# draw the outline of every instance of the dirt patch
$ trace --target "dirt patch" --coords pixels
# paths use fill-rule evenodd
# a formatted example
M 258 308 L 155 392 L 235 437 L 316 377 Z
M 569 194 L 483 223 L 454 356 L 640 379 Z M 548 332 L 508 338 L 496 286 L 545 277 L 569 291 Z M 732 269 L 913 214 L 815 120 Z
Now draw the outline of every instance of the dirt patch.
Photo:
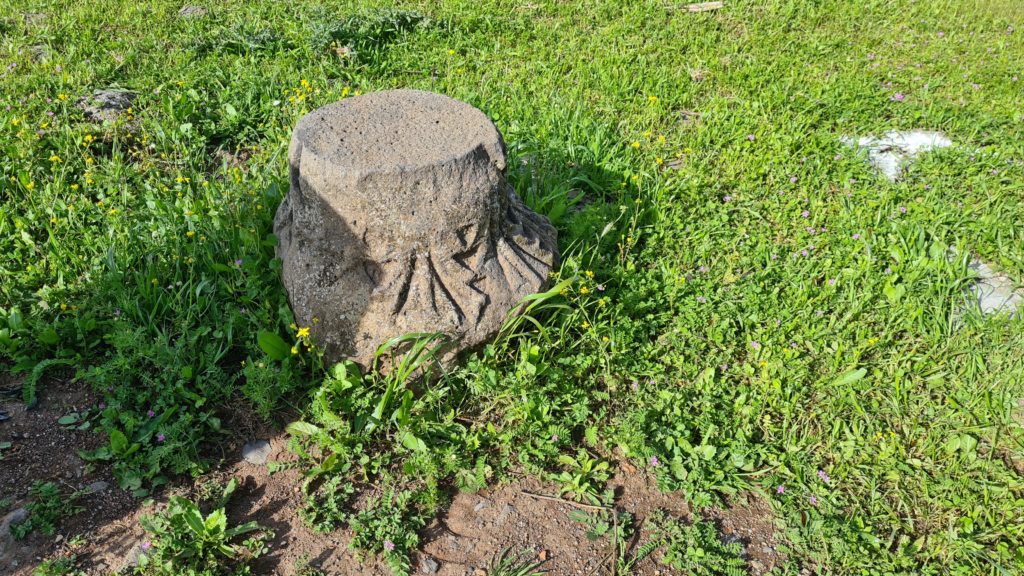
M 750 571 L 753 575 L 765 574 L 777 566 L 781 566 L 785 556 L 779 551 L 775 533 L 774 516 L 768 501 L 756 493 L 748 492 L 736 498 L 727 509 L 710 510 L 708 514 L 718 525 L 724 542 L 739 542 L 743 548 L 742 556 L 747 560 Z
M 14 543 L 1 559 L 0 569 L 31 574 L 31 567 L 72 535 L 89 532 L 93 526 L 111 522 L 128 514 L 138 504 L 131 494 L 118 489 L 109 469 L 105 467 L 95 468 L 77 456 L 79 450 L 96 449 L 102 442 L 101 437 L 90 430 L 79 430 L 59 425 L 58 420 L 63 416 L 95 406 L 96 398 L 80 385 L 57 381 L 44 382 L 40 384 L 38 405 L 32 410 L 27 410 L 22 402 L 9 398 L 0 398 L 0 410 L 9 413 L 10 419 L 0 423 L 0 441 L 11 442 L 11 447 L 3 452 L 0 464 L 0 500 L 6 500 L 10 511 L 25 506 L 29 501 L 29 490 L 35 482 L 55 481 L 67 494 L 89 487 L 107 485 L 103 490 L 81 496 L 78 502 L 86 510 L 64 521 L 55 535 L 48 536 L 35 532 L 22 541 Z M 7 381 L 0 382 L 0 388 L 17 388 L 18 383 L 8 376 L 0 376 Z
M 230 523 L 254 521 L 274 532 L 268 552 L 254 564 L 254 573 L 294 576 L 311 567 L 333 575 L 390 575 L 388 568 L 374 557 L 361 557 L 349 548 L 350 534 L 346 529 L 324 534 L 310 530 L 300 518 L 302 473 L 288 469 L 271 474 L 267 466 L 248 462 L 241 457 L 244 442 L 259 439 L 270 440 L 270 461 L 291 461 L 286 437 L 254 417 L 226 419 L 237 424 L 234 435 L 215 450 L 222 461 L 197 480 L 182 479 L 145 504 L 119 489 L 107 468 L 92 468 L 76 456 L 78 450 L 96 448 L 103 439 L 91 431 L 69 429 L 56 424 L 60 416 L 91 406 L 98 400 L 75 384 L 55 382 L 43 385 L 38 407 L 28 412 L 21 403 L 10 399 L 0 406 L 11 413 L 11 419 L 0 424 L 0 439 L 11 441 L 17 447 L 6 452 L 0 470 L 0 497 L 10 498 L 10 510 L 28 502 L 28 489 L 35 480 L 52 480 L 72 491 L 101 480 L 110 486 L 100 493 L 83 496 L 84 511 L 62 523 L 56 536 L 34 534 L 19 544 L 2 567 L 13 575 L 27 575 L 44 559 L 74 553 L 78 558 L 77 569 L 91 575 L 105 575 L 132 567 L 146 538 L 138 519 L 154 513 L 172 493 L 199 500 L 217 493 L 233 478 L 240 484 L 227 509 Z M 587 526 L 569 516 L 580 507 L 549 497 L 557 494 L 558 487 L 530 477 L 515 477 L 510 482 L 475 493 L 455 493 L 450 507 L 423 530 L 420 550 L 413 558 L 413 572 L 452 576 L 480 575 L 504 549 L 546 559 L 544 567 L 551 574 L 579 576 L 608 573 L 607 562 L 611 549 L 607 536 L 590 540 Z M 769 502 L 751 493 L 738 499 L 730 509 L 704 511 L 719 524 L 724 540 L 740 541 L 752 575 L 764 574 L 783 562 L 774 537 L 774 526 Z M 693 513 L 679 495 L 659 492 L 652 477 L 621 460 L 608 487 L 615 492 L 615 509 L 632 515 L 637 532 L 630 545 L 637 548 L 651 539 L 645 519 L 657 509 L 689 522 Z M 634 575 L 674 574 L 673 570 L 661 564 L 658 551 L 635 566 Z

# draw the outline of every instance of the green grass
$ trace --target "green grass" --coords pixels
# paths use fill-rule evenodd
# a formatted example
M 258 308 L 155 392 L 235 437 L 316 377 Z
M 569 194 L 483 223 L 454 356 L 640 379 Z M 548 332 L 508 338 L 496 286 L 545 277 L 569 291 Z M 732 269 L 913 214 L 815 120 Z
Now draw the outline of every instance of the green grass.
M 294 6 L 262 1 L 213 6 L 206 19 L 177 19 L 178 2 L 0 2 L 0 84 L 0 363 L 14 373 L 75 366 L 75 377 L 105 397 L 88 415 L 112 441 L 91 457 L 112 462 L 122 485 L 143 494 L 175 474 L 203 472 L 202 446 L 220 437 L 226 407 L 244 402 L 268 418 L 294 407 L 331 434 L 295 442 L 309 476 L 310 515 L 324 528 L 356 522 L 357 538 L 400 537 L 398 553 L 417 541 L 397 532 L 442 507 L 446 484 L 479 489 L 515 466 L 555 479 L 580 475 L 565 457 L 610 461 L 616 448 L 699 508 L 749 488 L 769 495 L 788 546 L 788 573 L 805 566 L 827 573 L 1010 574 L 1024 572 L 1024 486 L 1020 471 L 1024 445 L 1019 401 L 1024 397 L 1024 320 L 955 315 L 969 277 L 965 255 L 976 253 L 1013 274 L 1024 275 L 1024 82 L 1024 17 L 1014 2 L 728 1 L 724 10 L 691 15 L 666 2 L 465 2 L 312 2 Z M 420 386 L 324 368 L 292 323 L 273 258 L 272 215 L 286 190 L 286 153 L 291 127 L 308 110 L 352 94 L 395 87 L 435 90 L 472 103 L 494 118 L 510 147 L 510 179 L 529 205 L 550 216 L 560 231 L 564 282 L 532 311 L 538 323 L 521 322 L 458 371 Z M 943 129 L 959 146 L 919 159 L 895 185 L 879 178 L 839 138 L 897 128 Z M 87 124 L 74 104 L 94 88 L 135 89 L 139 97 L 121 127 Z M 345 496 L 367 481 L 404 506 L 351 510 Z M 260 332 L 277 335 L 300 352 L 278 361 L 260 346 Z M 352 426 L 361 409 L 385 405 L 383 424 Z M 604 498 L 592 476 L 567 488 Z M 30 46 L 49 45 L 50 59 L 34 62 Z M 25 24 L 25 12 L 47 13 L 46 23 Z

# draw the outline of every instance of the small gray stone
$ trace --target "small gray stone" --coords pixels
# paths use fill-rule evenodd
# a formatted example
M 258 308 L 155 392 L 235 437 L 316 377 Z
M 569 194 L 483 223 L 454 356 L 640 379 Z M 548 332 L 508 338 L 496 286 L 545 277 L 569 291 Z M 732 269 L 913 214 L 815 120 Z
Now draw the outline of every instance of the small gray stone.
M 18 508 L 4 516 L 0 523 L 0 563 L 7 562 L 7 558 L 10 553 L 17 545 L 11 532 L 11 527 L 26 522 L 30 514 L 26 508 Z
M 486 499 L 481 499 L 473 508 L 474 513 L 479 513 L 490 506 L 490 502 Z
M 495 520 L 494 523 L 497 526 L 503 526 L 507 521 L 516 511 L 514 507 L 509 504 L 505 504 L 502 508 Z
M 106 491 L 109 487 L 109 484 L 106 482 L 101 480 L 92 483 L 88 485 L 83 489 L 85 493 L 90 494 L 94 494 Z
M 50 48 L 44 44 L 37 44 L 29 47 L 29 50 L 32 56 L 33 61 L 40 63 L 50 60 L 52 55 Z
M 203 17 L 208 14 L 208 10 L 205 6 L 191 5 L 184 5 L 178 12 L 178 16 L 185 19 L 195 19 Z
M 439 562 L 430 556 L 428 555 L 423 555 L 421 559 L 420 566 L 420 571 L 425 574 L 434 574 L 439 570 L 440 566 Z
M 24 13 L 23 16 L 23 20 L 27 26 L 41 26 L 46 24 L 49 20 L 49 15 L 42 13 Z
M 137 94 L 126 90 L 108 89 L 110 90 L 95 90 L 91 96 L 82 98 L 77 102 L 77 107 L 83 111 L 88 119 L 94 122 L 113 122 L 126 110 L 132 106 Z
M 243 446 L 242 453 L 243 458 L 249 463 L 257 465 L 262 465 L 266 464 L 271 452 L 271 445 L 269 441 L 265 440 L 257 440 L 248 442 Z

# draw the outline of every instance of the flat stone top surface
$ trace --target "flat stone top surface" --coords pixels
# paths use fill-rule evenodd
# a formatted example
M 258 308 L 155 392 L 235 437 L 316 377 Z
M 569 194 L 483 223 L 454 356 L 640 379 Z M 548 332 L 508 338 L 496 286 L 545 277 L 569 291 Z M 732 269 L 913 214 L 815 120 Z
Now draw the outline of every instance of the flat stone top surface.
M 301 119 L 294 135 L 305 149 L 341 169 L 362 172 L 428 166 L 463 157 L 482 146 L 500 169 L 504 168 L 504 147 L 499 132 L 484 113 L 470 105 L 440 94 L 415 90 L 393 90 L 352 97 L 316 110 Z

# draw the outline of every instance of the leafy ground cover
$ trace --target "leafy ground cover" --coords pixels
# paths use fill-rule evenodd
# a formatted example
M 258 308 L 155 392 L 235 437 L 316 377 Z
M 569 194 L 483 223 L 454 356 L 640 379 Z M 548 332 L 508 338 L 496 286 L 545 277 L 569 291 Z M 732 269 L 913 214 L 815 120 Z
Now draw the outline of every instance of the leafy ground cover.
M 93 0 L 71 4 L 2 1 L 0 121 L 0 356 L 3 370 L 25 375 L 22 394 L 29 405 L 48 372 L 71 377 L 103 398 L 76 417 L 107 439 L 86 458 L 111 465 L 119 485 L 143 498 L 176 476 L 203 474 L 228 412 L 242 405 L 292 432 L 309 524 L 326 532 L 347 526 L 356 545 L 407 571 L 422 526 L 448 503 L 451 487 L 475 491 L 518 469 L 558 482 L 565 497 L 603 507 L 614 500 L 604 487 L 618 461 L 646 469 L 698 510 L 749 490 L 769 496 L 788 549 L 782 572 L 1006 574 L 1024 571 L 1024 428 L 1024 321 L 963 309 L 972 253 L 1024 277 L 1022 18 L 1014 3 L 737 1 L 697 15 L 666 2 L 376 2 L 244 3 L 181 18 L 177 2 Z M 564 262 L 549 291 L 460 369 L 417 381 L 322 364 L 303 327 L 294 325 L 273 257 L 272 216 L 287 187 L 285 162 L 290 130 L 302 113 L 338 99 L 394 86 L 440 91 L 478 106 L 494 119 L 509 145 L 510 180 L 527 203 L 557 224 Z M 957 146 L 918 159 L 897 184 L 879 178 L 842 137 L 910 128 L 942 129 Z M 113 123 L 91 122 L 77 105 L 97 89 L 129 89 L 137 96 Z M 666 542 L 707 539 L 706 526 L 685 527 L 664 521 Z M 433 339 L 421 335 L 406 368 L 429 367 Z M 718 544 L 709 565 L 732 569 L 728 546 Z M 668 557 L 681 568 L 695 563 L 684 545 Z

